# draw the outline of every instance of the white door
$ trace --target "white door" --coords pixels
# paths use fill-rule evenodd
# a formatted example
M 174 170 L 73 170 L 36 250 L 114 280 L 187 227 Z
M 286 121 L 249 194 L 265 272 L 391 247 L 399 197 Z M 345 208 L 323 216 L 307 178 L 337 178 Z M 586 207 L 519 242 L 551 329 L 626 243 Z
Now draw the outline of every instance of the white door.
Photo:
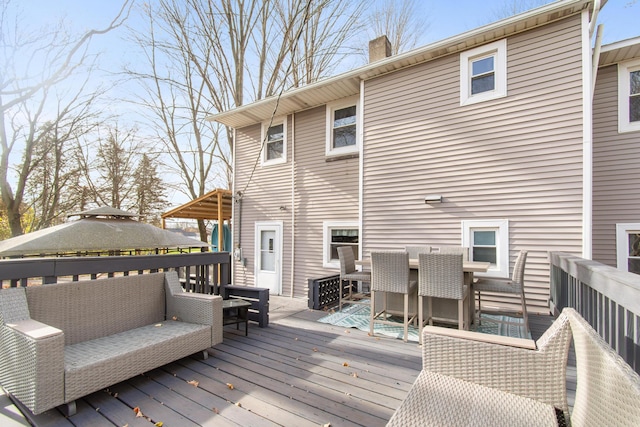
M 255 237 L 256 247 L 255 260 L 256 258 L 255 269 L 256 287 L 262 287 L 269 288 L 271 294 L 280 295 L 282 288 L 282 267 L 281 263 L 282 255 L 282 232 L 283 226 L 282 222 L 266 222 L 262 223 L 256 223 L 256 233 Z

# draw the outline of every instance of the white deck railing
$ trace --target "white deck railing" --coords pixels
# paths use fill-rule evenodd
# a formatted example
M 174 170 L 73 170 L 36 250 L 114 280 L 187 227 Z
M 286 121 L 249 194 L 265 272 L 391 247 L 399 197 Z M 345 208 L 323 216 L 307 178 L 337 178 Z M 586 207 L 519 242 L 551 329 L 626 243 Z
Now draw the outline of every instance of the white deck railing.
M 616 350 L 635 371 L 640 373 L 640 275 L 622 271 L 606 265 L 562 252 L 550 252 L 550 296 L 552 308 L 558 313 L 565 307 L 572 307 L 581 314 L 612 348 Z

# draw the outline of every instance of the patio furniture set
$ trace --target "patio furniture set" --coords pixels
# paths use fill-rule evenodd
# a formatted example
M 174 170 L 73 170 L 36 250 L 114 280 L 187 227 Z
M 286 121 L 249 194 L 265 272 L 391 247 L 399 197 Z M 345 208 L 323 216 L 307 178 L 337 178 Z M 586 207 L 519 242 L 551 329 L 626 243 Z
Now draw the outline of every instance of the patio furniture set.
M 468 329 L 474 321 L 481 322 L 482 305 L 481 294 L 485 292 L 515 294 L 520 296 L 524 325 L 528 333 L 528 322 L 524 289 L 524 274 L 527 251 L 521 251 L 516 261 L 511 278 L 499 278 L 485 277 L 474 279 L 473 272 L 486 272 L 491 264 L 487 262 L 475 262 L 469 260 L 469 247 L 449 247 L 433 248 L 429 246 L 407 246 L 404 250 L 382 251 L 372 251 L 370 260 L 356 261 L 351 247 L 338 247 L 341 270 L 341 282 L 347 284 L 347 292 L 340 291 L 339 309 L 346 303 L 363 303 L 371 305 L 370 334 L 373 335 L 375 323 L 391 323 L 389 317 L 401 312 L 403 317 L 404 341 L 408 341 L 408 325 L 413 324 L 419 327 L 419 336 L 422 343 L 422 330 L 425 324 L 433 325 L 433 321 L 451 322 L 451 316 L 441 317 L 435 316 L 433 299 L 457 301 L 457 311 L 454 320 L 460 329 Z M 367 295 L 353 292 L 354 282 L 370 283 L 370 299 L 363 299 Z M 388 294 L 402 295 L 402 308 L 389 306 Z M 371 271 L 358 271 L 356 265 L 370 266 Z M 377 302 L 376 293 L 382 293 L 382 303 Z M 427 298 L 427 315 L 426 320 L 423 299 Z M 475 296 L 478 295 L 478 308 L 476 321 Z M 417 279 L 411 274 L 411 270 L 417 271 Z M 417 306 L 411 303 L 417 299 Z

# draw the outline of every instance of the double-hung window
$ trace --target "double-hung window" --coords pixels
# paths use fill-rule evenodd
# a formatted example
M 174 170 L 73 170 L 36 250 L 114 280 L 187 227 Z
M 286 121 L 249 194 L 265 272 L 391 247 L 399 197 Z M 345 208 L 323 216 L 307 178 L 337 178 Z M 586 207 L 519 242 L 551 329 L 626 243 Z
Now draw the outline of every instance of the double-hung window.
M 466 105 L 507 96 L 507 76 L 506 55 L 507 43 L 505 39 L 496 42 L 463 52 L 460 56 L 460 73 L 461 77 L 460 86 L 460 105 Z
M 616 224 L 616 241 L 617 263 L 617 268 L 620 270 L 640 274 L 640 223 L 623 223 L 619 224 Z
M 278 120 L 273 120 L 271 124 L 267 123 L 263 124 L 262 133 L 263 149 L 262 164 L 266 166 L 269 165 L 282 163 L 286 162 L 286 117 Z
M 462 221 L 462 232 L 463 240 L 462 245 L 470 248 L 470 259 L 473 261 L 490 262 L 490 266 L 487 275 L 499 277 L 509 277 L 509 256 L 508 233 L 508 220 L 478 220 Z
M 336 268 L 340 267 L 337 248 L 341 246 L 350 246 L 353 251 L 355 260 L 359 258 L 359 226 L 357 221 L 325 221 L 323 224 L 323 267 Z
M 327 130 L 326 141 L 326 156 L 357 153 L 359 148 L 358 137 L 358 97 L 352 97 L 347 99 L 327 104 L 327 114 L 326 126 Z
M 625 132 L 640 131 L 640 60 L 636 60 L 625 62 L 618 65 L 618 114 L 619 132 Z

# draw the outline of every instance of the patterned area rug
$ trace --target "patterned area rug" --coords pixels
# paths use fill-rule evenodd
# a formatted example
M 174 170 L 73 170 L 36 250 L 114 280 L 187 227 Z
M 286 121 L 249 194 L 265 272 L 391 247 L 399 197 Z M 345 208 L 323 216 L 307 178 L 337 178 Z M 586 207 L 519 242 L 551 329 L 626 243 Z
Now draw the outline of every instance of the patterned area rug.
M 531 338 L 529 334 L 525 333 L 523 319 L 506 316 L 502 316 L 483 314 L 482 319 L 482 325 L 473 325 L 472 330 L 483 333 L 521 338 Z M 323 317 L 318 320 L 320 322 L 342 327 L 355 328 L 368 332 L 369 328 L 370 305 L 349 304 L 343 307 L 343 310 L 328 315 Z M 392 317 L 388 320 L 398 321 L 398 326 L 383 324 L 375 324 L 373 333 L 401 339 L 403 339 L 403 333 L 402 320 Z M 418 342 L 418 328 L 409 325 L 408 341 Z M 451 326 L 449 325 L 439 325 L 442 326 Z

